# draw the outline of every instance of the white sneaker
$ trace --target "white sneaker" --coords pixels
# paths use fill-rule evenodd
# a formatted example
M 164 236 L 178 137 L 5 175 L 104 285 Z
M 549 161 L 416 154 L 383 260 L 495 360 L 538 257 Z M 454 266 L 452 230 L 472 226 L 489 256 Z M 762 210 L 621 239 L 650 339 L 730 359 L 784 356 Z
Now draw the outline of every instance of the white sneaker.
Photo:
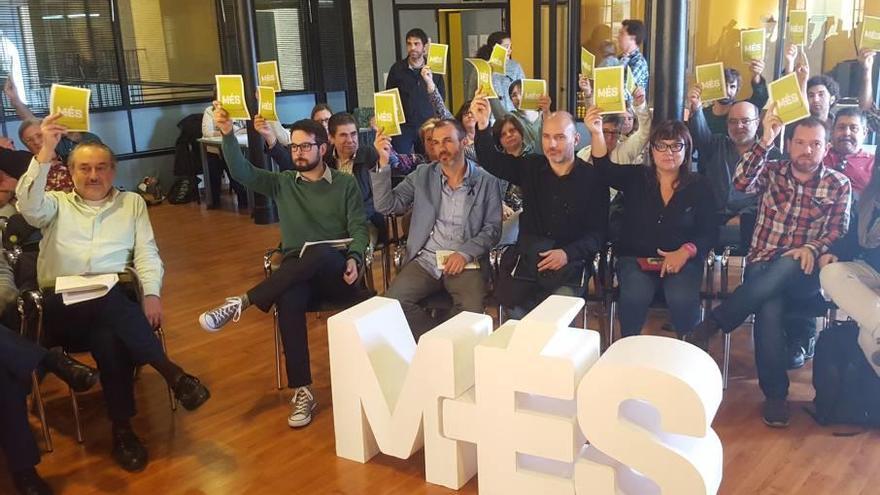
M 223 305 L 201 314 L 199 317 L 199 323 L 204 330 L 211 332 L 219 331 L 222 327 L 230 321 L 237 322 L 240 318 L 242 307 L 242 301 L 240 297 L 229 297 Z
M 290 402 L 291 406 L 291 412 L 288 418 L 288 426 L 296 428 L 307 426 L 312 420 L 312 413 L 316 407 L 317 403 L 309 386 L 304 386 L 296 389 Z

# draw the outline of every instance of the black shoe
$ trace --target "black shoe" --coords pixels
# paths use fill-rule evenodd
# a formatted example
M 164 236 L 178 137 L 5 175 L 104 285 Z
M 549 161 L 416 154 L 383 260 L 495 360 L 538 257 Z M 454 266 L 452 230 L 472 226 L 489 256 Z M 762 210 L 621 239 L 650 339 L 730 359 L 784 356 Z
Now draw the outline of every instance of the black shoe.
M 709 342 L 718 332 L 720 328 L 716 322 L 708 316 L 707 318 L 697 325 L 694 330 L 685 336 L 685 341 L 690 343 L 708 352 Z
M 49 350 L 43 362 L 47 370 L 53 373 L 60 378 L 66 383 L 76 392 L 84 392 L 92 388 L 98 382 L 98 371 L 68 356 L 59 348 L 54 348 Z
M 34 468 L 24 470 L 15 472 L 12 475 L 13 483 L 19 495 L 52 495 L 53 492 L 51 488 L 38 474 Z
M 174 392 L 175 397 L 185 409 L 192 411 L 198 408 L 210 398 L 210 391 L 195 377 L 188 374 L 183 374 L 172 388 Z
M 775 428 L 783 428 L 789 426 L 790 416 L 789 405 L 785 399 L 766 399 L 762 410 L 763 420 L 766 425 Z
M 789 360 L 788 369 L 791 370 L 802 368 L 805 364 L 806 360 L 805 352 L 804 348 L 799 345 L 795 345 L 791 348 Z
M 148 453 L 144 445 L 130 428 L 124 428 L 122 429 L 114 429 L 113 434 L 113 445 L 112 456 L 119 466 L 129 472 L 140 472 L 146 468 L 148 461 Z

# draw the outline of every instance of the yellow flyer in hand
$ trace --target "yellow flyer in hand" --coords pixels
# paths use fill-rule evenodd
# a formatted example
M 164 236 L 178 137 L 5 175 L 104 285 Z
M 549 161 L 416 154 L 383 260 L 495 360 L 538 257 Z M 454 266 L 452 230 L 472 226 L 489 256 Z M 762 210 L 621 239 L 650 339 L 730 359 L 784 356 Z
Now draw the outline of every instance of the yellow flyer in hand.
M 522 79 L 522 93 L 520 109 L 525 110 L 539 110 L 539 98 L 547 95 L 547 83 L 545 80 L 527 79 Z
M 580 73 L 587 77 L 589 79 L 593 79 L 593 73 L 595 66 L 595 56 L 585 48 L 581 46 L 581 69 Z
M 56 84 L 52 84 L 50 92 L 50 113 L 61 113 L 62 117 L 56 123 L 65 126 L 72 132 L 85 132 L 89 131 L 89 106 L 91 90 L 87 89 Z
M 702 86 L 702 94 L 701 98 L 704 103 L 726 98 L 726 84 L 723 63 L 714 63 L 697 66 L 695 69 L 697 82 Z
M 241 75 L 216 75 L 217 94 L 217 98 L 221 105 L 229 114 L 230 118 L 237 120 L 250 120 L 250 114 L 247 108 L 243 80 Z
M 381 130 L 384 135 L 391 137 L 401 135 L 400 124 L 397 118 L 397 112 L 394 95 L 391 93 L 383 92 L 374 94 L 374 98 L 375 120 L 377 127 Z
M 795 73 L 791 73 L 772 82 L 768 85 L 769 97 L 769 101 L 776 103 L 776 113 L 785 125 L 786 125 L 810 116 L 809 109 L 805 96 L 802 92 L 797 77 Z
M 861 36 L 859 45 L 860 49 L 868 49 L 878 51 L 880 51 L 880 17 L 866 16 L 863 19 Z
M 610 67 L 595 68 L 594 73 L 594 95 L 595 105 L 602 110 L 601 114 L 612 114 L 625 112 L 626 106 L 624 92 L 624 67 L 620 66 Z
M 756 60 L 764 60 L 765 56 L 765 32 L 763 28 L 757 29 L 744 30 L 740 32 L 741 52 L 742 61 L 747 63 Z
M 259 108 L 259 114 L 265 119 L 269 121 L 279 121 L 276 109 L 276 97 L 274 88 L 267 86 L 258 86 L 259 102 L 258 101 Z
M 476 58 L 468 58 L 467 61 L 473 65 L 477 73 L 477 93 L 481 93 L 488 98 L 499 98 L 492 84 L 492 69 L 488 62 L 482 59 Z
M 805 45 L 807 40 L 808 18 L 808 12 L 805 10 L 793 10 L 789 12 L 789 42 L 795 45 Z
M 509 52 L 509 49 L 500 44 L 496 44 L 493 49 L 488 63 L 491 67 L 492 73 L 506 74 L 506 65 Z
M 398 123 L 402 124 L 406 123 L 405 113 L 403 107 L 402 102 L 398 88 L 394 88 L 386 90 L 379 92 L 385 94 L 391 94 L 394 98 L 395 104 L 396 118 Z
M 449 45 L 437 43 L 432 42 L 428 47 L 427 62 L 429 67 L 433 73 L 437 74 L 446 75 L 448 51 Z
M 275 92 L 280 92 L 282 88 L 280 78 L 277 61 L 267 61 L 265 62 L 260 62 L 257 64 L 259 80 L 258 82 L 258 86 L 265 86 L 272 87 Z
M 629 66 L 626 66 L 625 81 L 625 88 L 628 94 L 631 96 L 637 87 L 633 72 Z

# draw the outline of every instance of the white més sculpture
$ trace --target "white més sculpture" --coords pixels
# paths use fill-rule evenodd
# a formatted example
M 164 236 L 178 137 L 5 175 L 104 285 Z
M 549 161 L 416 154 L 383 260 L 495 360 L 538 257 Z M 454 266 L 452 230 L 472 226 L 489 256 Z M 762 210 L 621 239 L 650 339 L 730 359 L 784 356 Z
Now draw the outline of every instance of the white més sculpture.
M 479 489 L 482 494 L 681 495 L 717 493 L 722 474 L 722 445 L 710 426 L 722 398 L 721 375 L 715 362 L 700 349 L 669 337 L 635 336 L 615 342 L 601 357 L 598 332 L 567 327 L 585 303 L 579 298 L 551 296 L 521 321 L 508 321 L 493 333 L 491 317 L 464 312 L 422 336 L 417 347 L 397 301 L 376 297 L 329 318 L 328 328 L 337 455 L 364 463 L 380 452 L 405 459 L 424 446 L 426 481 L 457 490 L 479 471 Z

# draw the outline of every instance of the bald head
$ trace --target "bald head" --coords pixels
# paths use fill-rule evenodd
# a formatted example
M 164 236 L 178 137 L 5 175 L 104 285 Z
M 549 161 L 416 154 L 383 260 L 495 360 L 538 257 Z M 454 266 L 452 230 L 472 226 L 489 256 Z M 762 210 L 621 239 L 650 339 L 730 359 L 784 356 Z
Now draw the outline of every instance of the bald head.
M 570 113 L 563 111 L 559 111 L 550 115 L 543 121 L 542 136 L 542 147 L 545 155 L 551 164 L 562 165 L 566 165 L 574 162 L 574 149 L 578 142 L 580 137 L 576 130 L 575 119 Z
M 734 104 L 731 108 L 728 114 L 727 119 L 728 134 L 731 140 L 737 145 L 744 146 L 754 141 L 759 125 L 759 110 L 755 105 L 747 101 L 741 101 Z

